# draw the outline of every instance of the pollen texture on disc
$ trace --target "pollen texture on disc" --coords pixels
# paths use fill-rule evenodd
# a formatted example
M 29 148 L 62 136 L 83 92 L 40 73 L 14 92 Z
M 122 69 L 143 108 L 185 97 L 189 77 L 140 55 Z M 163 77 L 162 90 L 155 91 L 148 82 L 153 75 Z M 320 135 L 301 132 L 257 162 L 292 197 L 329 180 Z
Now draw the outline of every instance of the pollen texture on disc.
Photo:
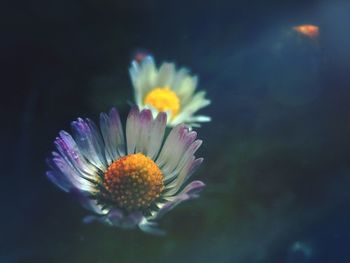
M 147 208 L 160 194 L 164 188 L 163 175 L 161 171 L 154 161 L 140 153 L 125 156 L 115 161 L 109 166 L 104 175 L 104 187 L 108 190 L 110 198 L 120 207 L 130 211 L 138 210 Z

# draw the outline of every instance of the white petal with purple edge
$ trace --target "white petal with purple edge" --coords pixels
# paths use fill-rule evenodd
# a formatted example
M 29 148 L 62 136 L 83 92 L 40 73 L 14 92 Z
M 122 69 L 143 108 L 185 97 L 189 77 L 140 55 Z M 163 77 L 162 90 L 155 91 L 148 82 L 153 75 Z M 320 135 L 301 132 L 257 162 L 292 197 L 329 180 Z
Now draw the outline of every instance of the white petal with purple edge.
M 193 159 L 195 158 L 193 155 L 192 160 L 194 160 L 188 164 L 190 165 L 185 166 L 181 171 L 178 177 L 174 179 L 174 181 L 167 185 L 166 188 L 170 190 L 165 193 L 164 196 L 170 196 L 176 194 L 184 183 L 185 183 L 185 181 L 189 179 L 191 175 L 195 172 L 203 161 L 203 158 L 199 158 L 195 160 Z
M 146 153 L 149 146 L 150 140 L 150 132 L 152 127 L 153 121 L 153 119 L 151 111 L 147 109 L 145 109 L 140 112 L 139 119 L 139 128 L 140 126 L 139 138 L 135 146 L 136 152 L 139 152 Z
M 105 170 L 107 163 L 105 157 L 104 146 L 102 138 L 95 125 L 91 120 L 87 119 L 84 120 L 78 117 L 77 121 L 73 121 L 71 124 L 75 136 L 74 137 L 79 149 L 88 160 L 97 167 L 101 170 Z
M 53 171 L 57 171 L 61 173 L 75 188 L 85 191 L 93 192 L 95 189 L 95 185 L 85 178 L 83 178 L 81 174 L 80 174 L 68 163 L 61 156 L 57 154 L 56 156 L 52 158 L 51 165 L 51 169 L 52 167 Z
M 168 198 L 167 198 L 169 201 L 165 203 L 161 206 L 159 211 L 158 211 L 153 215 L 152 219 L 158 219 L 181 203 L 190 199 L 197 198 L 200 191 L 202 191 L 205 186 L 204 182 L 198 181 L 193 181 L 184 188 L 178 195 Z
M 162 169 L 166 175 L 166 177 L 173 172 L 176 167 L 177 167 L 179 162 L 191 144 L 195 140 L 197 133 L 193 131 L 190 132 L 186 126 L 181 126 L 183 127 L 176 132 L 173 138 L 168 139 L 163 148 L 164 150 L 164 154 L 160 156 L 165 160 Z
M 181 159 L 175 170 L 165 176 L 165 183 L 167 183 L 173 179 L 176 175 L 178 175 L 183 168 L 184 167 L 190 162 L 192 162 L 192 157 L 202 143 L 202 141 L 200 140 L 196 140 L 196 141 L 191 144 L 191 145 L 184 154 L 183 154 Z
M 105 147 L 106 156 L 108 164 L 112 162 L 125 154 L 125 144 L 122 126 L 119 115 L 116 109 L 112 108 L 109 113 L 109 115 L 105 114 L 106 113 L 101 113 L 100 118 L 100 126 L 104 141 Z
M 88 178 L 91 180 L 96 180 L 96 174 L 98 170 L 95 166 L 87 162 L 85 158 L 81 153 L 77 145 L 72 137 L 68 133 L 64 131 L 59 132 L 60 137 L 56 137 L 55 144 L 61 155 L 70 166 L 82 175 L 82 177 Z
M 151 159 L 155 159 L 155 158 L 158 154 L 162 143 L 166 126 L 167 116 L 165 113 L 162 112 L 157 115 L 150 132 L 149 146 L 146 153 Z
M 150 234 L 162 236 L 166 234 L 167 233 L 163 230 L 158 228 L 158 224 L 156 222 L 150 221 L 149 222 L 146 218 L 142 218 L 144 219 L 138 225 L 141 230 L 147 233 L 151 233 Z
M 137 107 L 133 107 L 130 111 L 130 112 L 127 119 L 126 126 L 126 134 L 127 150 L 127 154 L 131 154 L 135 153 L 135 149 L 136 145 L 138 142 L 140 130 L 139 123 L 140 123 L 139 116 L 139 110 Z
M 157 159 L 156 163 L 157 163 L 159 167 L 161 167 L 166 164 L 168 160 L 172 157 L 172 153 L 173 147 L 177 145 L 180 137 L 180 134 L 183 133 L 186 128 L 185 125 L 181 124 L 172 129 L 169 134 L 165 141 L 161 151 L 158 158 Z

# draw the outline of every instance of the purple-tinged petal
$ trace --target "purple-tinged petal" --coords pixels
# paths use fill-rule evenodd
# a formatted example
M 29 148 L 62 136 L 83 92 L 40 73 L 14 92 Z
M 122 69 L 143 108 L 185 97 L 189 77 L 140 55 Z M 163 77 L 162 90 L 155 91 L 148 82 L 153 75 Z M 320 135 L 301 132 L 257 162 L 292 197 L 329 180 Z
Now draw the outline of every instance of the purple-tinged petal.
M 205 185 L 202 181 L 196 180 L 197 181 L 193 181 L 186 186 L 180 194 L 186 193 L 190 198 L 194 198 L 198 197 L 199 192 L 200 192 L 204 189 Z
M 186 127 L 182 132 L 176 146 L 173 146 L 172 155 L 170 160 L 162 167 L 163 171 L 167 174 L 171 173 L 177 166 L 187 150 L 191 145 L 194 141 L 197 135 L 196 131 L 191 131 Z
M 105 152 L 108 164 L 109 164 L 115 160 L 119 157 L 125 155 L 125 144 L 123 131 L 122 126 L 119 115 L 116 109 L 112 108 L 109 113 L 109 115 L 102 113 L 100 115 L 100 126 L 102 134 L 104 141 L 105 148 Z
M 139 225 L 142 220 L 143 220 L 143 216 L 141 212 L 134 212 L 130 214 L 126 215 L 120 210 L 115 208 L 108 213 L 108 214 L 101 216 L 91 216 L 85 217 L 84 222 L 89 223 L 96 221 L 112 226 L 123 228 L 127 229 L 134 228 Z
M 179 164 L 184 156 L 186 152 L 192 145 L 192 144 L 196 138 L 197 134 L 195 131 L 189 131 L 188 127 L 184 125 L 179 125 L 173 129 L 174 132 L 169 135 L 165 143 L 158 159 L 157 163 L 161 168 L 167 179 L 168 175 L 172 174 Z M 181 164 L 183 165 L 183 161 Z M 189 158 L 190 156 L 186 157 Z
M 151 128 L 150 134 L 149 145 L 146 153 L 151 159 L 155 159 L 159 152 L 159 150 L 163 141 L 164 134 L 166 126 L 167 120 L 167 114 L 163 112 L 160 112 L 153 123 L 152 130 Z
M 139 124 L 140 128 L 139 139 L 137 140 L 137 144 L 135 145 L 136 151 L 137 152 L 139 152 L 146 153 L 149 146 L 150 140 L 150 132 L 152 127 L 153 121 L 152 113 L 149 109 L 145 109 L 140 112 L 140 120 L 139 118 L 140 123 Z
M 115 161 L 118 157 L 117 147 L 114 139 L 111 135 L 109 128 L 109 118 L 107 114 L 105 113 L 101 113 L 100 116 L 100 127 L 104 142 L 105 146 L 105 155 L 107 163 L 108 164 L 112 163 L 114 159 Z
M 83 219 L 83 223 L 88 224 L 90 224 L 94 222 L 95 221 L 99 221 L 100 217 L 93 215 L 87 215 L 89 216 L 85 216 Z
M 192 156 L 190 161 L 183 167 L 180 173 L 177 178 L 176 178 L 170 183 L 166 185 L 166 189 L 170 189 L 163 195 L 167 196 L 170 196 L 175 194 L 179 191 L 182 186 L 199 167 L 202 162 L 203 162 L 203 158 L 199 158 L 197 159 L 196 160 L 194 156 Z
M 171 201 L 166 202 L 160 209 L 159 211 L 154 214 L 154 218 L 151 219 L 158 219 L 181 203 L 188 200 L 199 197 L 198 196 L 199 192 L 203 190 L 205 186 L 204 182 L 198 181 L 194 181 L 189 184 L 177 195 L 168 199 Z
M 204 159 L 205 158 L 200 158 L 196 159 L 192 164 L 191 167 L 184 180 L 184 182 L 191 177 L 191 176 L 199 167 L 202 163 Z
M 163 230 L 158 228 L 158 224 L 156 222 L 150 221 L 149 222 L 146 218 L 142 218 L 144 219 L 138 225 L 141 230 L 145 232 L 154 235 L 163 236 L 167 233 Z
M 108 213 L 108 209 L 101 209 L 103 208 L 99 205 L 98 205 L 96 200 L 92 199 L 89 196 L 88 197 L 86 192 L 83 192 L 78 189 L 74 189 L 74 188 L 70 190 L 70 195 L 81 204 L 84 208 L 93 212 L 97 214 L 103 215 Z
M 183 155 L 181 159 L 176 167 L 176 169 L 171 172 L 166 174 L 165 178 L 165 182 L 167 183 L 173 180 L 175 176 L 177 176 L 185 166 L 189 164 L 189 162 L 192 162 L 193 156 L 194 154 L 198 149 L 201 146 L 202 142 L 201 140 L 195 140 L 197 141 L 193 142 Z
M 109 113 L 111 131 L 119 131 L 117 132 L 116 132 L 118 148 L 118 152 L 120 156 L 126 155 L 125 154 L 125 141 L 123 129 L 118 111 L 114 108 L 112 108 Z
M 135 148 L 138 142 L 140 130 L 140 127 L 139 122 L 140 124 L 139 115 L 140 115 L 138 107 L 132 107 L 127 118 L 126 127 L 126 132 L 127 152 L 128 154 L 132 154 L 135 153 Z
M 75 140 L 79 148 L 82 153 L 90 162 L 101 170 L 103 170 L 106 168 L 107 164 L 105 157 L 104 144 L 101 136 L 97 129 L 96 125 L 89 119 L 84 119 L 78 118 L 77 121 L 73 121 L 71 124 L 74 135 Z
M 92 191 L 95 187 L 94 183 L 90 180 L 88 178 L 84 178 L 82 174 L 81 174 L 73 167 L 72 167 L 70 163 L 65 160 L 62 156 L 55 152 L 53 152 L 53 157 L 52 159 L 48 158 L 48 163 L 49 165 L 56 174 L 55 175 L 58 180 L 65 180 L 70 182 L 74 187 L 84 191 Z M 51 179 L 53 178 L 48 178 Z
M 95 215 L 89 215 L 85 217 L 84 216 L 83 222 L 89 224 L 95 221 L 111 226 L 115 226 L 119 224 L 119 222 L 123 220 L 124 216 L 122 211 L 118 209 L 112 209 L 108 214 L 104 215 L 100 216 L 102 215 L 97 216 Z
M 134 212 L 130 214 L 126 215 L 120 210 L 116 208 L 112 210 L 105 216 L 107 221 L 113 226 L 124 228 L 135 228 L 141 221 L 143 217 L 142 213 L 140 212 Z
M 60 173 L 61 172 L 53 171 L 47 171 L 46 174 L 49 180 L 62 190 L 66 192 L 70 192 L 69 191 L 72 187 L 72 185 L 67 178 Z
M 163 167 L 166 164 L 172 159 L 174 155 L 174 151 L 181 147 L 179 141 L 181 136 L 187 131 L 187 127 L 185 125 L 181 124 L 172 129 L 169 134 L 165 141 L 161 151 L 156 161 L 159 167 Z
M 135 227 L 142 221 L 143 217 L 142 213 L 140 212 L 134 212 L 128 215 L 129 216 L 124 217 L 124 219 L 120 224 L 119 226 L 125 228 L 133 228 Z
M 59 132 L 60 137 L 56 137 L 55 144 L 60 153 L 62 157 L 73 170 L 77 171 L 77 173 L 81 175 L 81 177 L 87 178 L 91 180 L 96 180 L 96 174 L 98 170 L 95 166 L 87 162 L 85 158 L 80 151 L 77 145 L 73 139 L 68 133 L 64 131 Z

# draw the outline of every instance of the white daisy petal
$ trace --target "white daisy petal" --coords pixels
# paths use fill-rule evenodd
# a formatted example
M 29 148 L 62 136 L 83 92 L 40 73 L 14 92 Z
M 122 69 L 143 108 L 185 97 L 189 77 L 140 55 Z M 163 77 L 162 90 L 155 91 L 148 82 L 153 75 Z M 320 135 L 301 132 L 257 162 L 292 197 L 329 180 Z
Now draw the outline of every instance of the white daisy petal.
M 201 146 L 202 142 L 201 140 L 196 140 L 196 141 L 191 144 L 191 145 L 184 154 L 183 154 L 181 159 L 175 170 L 174 170 L 170 173 L 168 173 L 165 177 L 165 183 L 169 182 L 170 181 L 176 176 L 178 175 L 183 168 L 183 167 L 187 165 L 188 162 L 191 162 L 191 158 L 198 149 Z
M 78 171 L 82 176 L 90 179 L 91 180 L 97 180 L 96 173 L 98 172 L 98 168 L 90 163 L 86 161 L 85 157 L 81 153 L 77 145 L 71 135 L 64 131 L 59 132 L 60 137 L 56 137 L 55 144 L 61 155 L 69 165 Z M 53 156 L 58 155 L 54 151 Z
M 135 146 L 136 150 L 136 152 L 139 152 L 146 153 L 149 146 L 151 133 L 150 135 L 150 132 L 152 127 L 153 121 L 152 113 L 149 109 L 144 109 L 144 110 L 140 112 L 139 119 L 139 138 Z
M 173 90 L 177 93 L 182 84 L 184 79 L 189 75 L 189 70 L 185 68 L 180 68 L 182 69 L 179 69 L 175 76 L 172 86 Z
M 158 74 L 157 83 L 158 87 L 162 87 L 169 86 L 171 85 L 174 79 L 175 75 L 175 65 L 172 63 L 163 63 L 160 68 Z
M 142 106 L 142 100 L 145 94 L 146 93 L 155 85 L 157 77 L 157 72 L 153 58 L 151 56 L 147 56 L 141 63 L 141 64 L 135 61 L 132 62 L 132 65 L 129 71 L 131 77 L 132 83 L 135 89 L 135 97 L 137 105 L 140 107 Z
M 159 219 L 178 205 L 183 202 L 198 197 L 198 193 L 204 189 L 205 185 L 203 182 L 199 181 L 194 181 L 190 183 L 180 192 L 180 193 L 175 196 L 166 199 L 170 200 L 160 205 L 159 210 L 154 212 L 152 215 L 152 220 Z
M 147 233 L 149 233 L 155 235 L 159 235 L 161 236 L 166 234 L 166 232 L 158 228 L 158 224 L 157 223 L 153 221 L 149 221 L 145 218 L 143 218 L 143 220 L 138 225 L 141 230 Z
M 183 133 L 184 134 L 180 134 L 178 143 L 174 144 L 175 145 L 170 145 L 172 154 L 169 157 L 167 162 L 162 168 L 165 174 L 170 174 L 175 169 L 178 164 L 180 160 L 184 155 L 185 152 L 190 146 L 196 138 L 197 134 L 195 131 L 191 131 L 191 132 L 187 129 L 185 129 Z
M 68 188 L 67 181 L 75 188 L 76 188 L 82 191 L 86 191 L 91 192 L 95 191 L 95 185 L 85 178 L 74 169 L 62 156 L 58 154 L 54 154 L 54 156 L 49 164 L 52 169 L 54 173 L 49 174 L 51 177 L 51 179 L 58 180 L 58 174 L 56 173 L 61 173 L 61 180 L 63 181 L 58 184 L 57 184 L 60 188 L 65 187 L 66 190 L 70 190 L 70 188 Z
M 84 120 L 78 117 L 77 121 L 73 121 L 71 124 L 75 136 L 74 137 L 79 149 L 86 158 L 93 164 L 101 170 L 105 170 L 107 163 L 105 158 L 105 154 L 103 141 L 93 122 L 91 120 L 87 119 Z
M 159 150 L 163 141 L 164 134 L 166 126 L 167 119 L 167 115 L 166 114 L 161 112 L 162 113 L 159 113 L 155 120 L 151 130 L 150 133 L 149 146 L 146 153 L 151 159 L 155 159 L 159 152 Z
M 160 168 L 161 167 L 171 158 L 172 154 L 173 147 L 178 145 L 178 141 L 181 133 L 183 134 L 187 128 L 186 127 L 185 125 L 181 124 L 172 129 L 169 134 L 165 141 L 164 145 L 156 161 L 156 162 Z
M 181 99 L 181 104 L 185 106 L 192 97 L 198 83 L 198 77 L 196 76 L 192 77 L 188 76 L 184 78 L 183 77 L 182 81 L 177 89 L 177 93 L 178 95 Z
M 204 118 L 207 117 L 202 115 L 200 119 L 196 119 L 196 118 L 197 117 L 192 115 L 201 108 L 202 108 L 210 104 L 211 102 L 210 100 L 204 99 L 205 93 L 206 92 L 198 92 L 186 106 L 184 106 L 182 113 L 175 117 L 172 124 L 176 125 L 184 122 L 192 126 L 192 124 L 199 121 L 199 120 L 204 121 L 210 121 L 210 117 Z
M 123 156 L 125 153 L 125 143 L 124 138 L 123 131 L 119 115 L 116 109 L 112 108 L 109 114 L 101 113 L 100 116 L 100 126 L 104 141 L 105 145 L 105 154 L 107 159 L 108 165 L 119 157 Z
M 180 189 L 187 179 L 189 179 L 191 175 L 195 172 L 203 161 L 203 158 L 199 158 L 195 160 L 194 161 L 194 157 L 192 157 L 192 161 L 187 164 L 181 171 L 179 175 L 173 182 L 166 186 L 170 189 L 170 190 L 165 193 L 164 196 L 171 196 L 177 193 Z
M 101 206 L 96 200 L 90 198 L 86 193 L 87 192 L 76 191 L 78 190 L 72 190 L 74 191 L 70 191 L 70 193 L 73 197 L 75 199 L 86 209 L 91 211 L 99 215 L 104 215 L 108 213 L 110 209 L 106 209 Z
M 68 192 L 71 190 L 73 185 L 70 182 L 66 177 L 67 176 L 62 175 L 62 173 L 57 171 L 48 171 L 47 170 L 46 175 L 52 183 L 53 183 L 58 187 L 63 190 L 63 191 Z
M 140 122 L 139 117 L 139 110 L 137 107 L 133 107 L 130 111 L 130 112 L 127 119 L 126 126 L 126 134 L 127 150 L 127 154 L 131 154 L 135 153 L 135 149 L 136 145 L 138 142 L 140 130 L 139 123 Z
M 189 117 L 190 122 L 207 122 L 211 121 L 211 117 L 207 116 L 199 115 L 198 116 L 194 116 L 190 118 Z

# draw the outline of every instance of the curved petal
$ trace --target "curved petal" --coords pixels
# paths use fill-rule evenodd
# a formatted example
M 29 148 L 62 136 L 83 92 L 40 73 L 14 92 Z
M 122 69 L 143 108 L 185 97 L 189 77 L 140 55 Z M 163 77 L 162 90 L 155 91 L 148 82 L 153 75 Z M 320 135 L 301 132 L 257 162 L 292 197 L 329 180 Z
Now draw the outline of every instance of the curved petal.
M 158 224 L 157 223 L 153 221 L 149 221 L 145 218 L 143 218 L 139 225 L 138 225 L 141 230 L 147 233 L 155 235 L 162 236 L 166 234 L 167 233 L 163 230 L 158 228 Z
M 164 133 L 166 125 L 166 120 L 167 118 L 165 113 L 159 113 L 154 121 L 153 116 L 151 110 L 145 109 L 140 112 L 136 106 L 130 112 L 128 117 L 126 126 L 127 140 L 127 150 L 128 154 L 131 154 L 139 152 L 143 153 L 147 155 L 153 159 L 158 153 L 163 140 Z
M 156 83 L 158 87 L 162 87 L 169 86 L 171 85 L 174 79 L 175 75 L 175 65 L 172 63 L 163 63 L 160 68 L 158 74 L 157 83 Z
M 157 160 L 157 163 L 164 173 L 166 178 L 171 174 L 178 165 L 180 161 L 184 154 L 194 141 L 196 139 L 197 133 L 194 131 L 189 131 L 188 127 L 184 125 L 179 125 L 172 130 L 169 135 L 165 142 L 162 150 Z
M 177 93 L 177 92 L 181 86 L 181 85 L 183 81 L 189 74 L 189 70 L 186 68 L 180 68 L 177 72 L 173 81 L 172 86 L 173 90 Z
M 140 107 L 143 105 L 142 100 L 145 95 L 150 89 L 154 87 L 157 77 L 157 72 L 154 60 L 152 56 L 147 56 L 140 63 L 136 61 L 132 61 L 131 67 L 129 69 L 129 73 L 131 78 L 135 93 L 136 104 Z
M 110 210 L 108 214 L 102 216 L 98 216 L 90 215 L 86 217 L 83 219 L 84 223 L 91 223 L 95 221 L 106 224 L 112 226 L 119 227 L 127 229 L 129 229 L 137 227 L 144 218 L 141 212 L 134 212 L 127 215 L 123 214 L 125 213 L 119 209 L 115 208 L 112 210 Z
M 126 134 L 127 150 L 127 154 L 131 154 L 135 153 L 135 149 L 136 145 L 138 142 L 140 130 L 139 123 L 140 123 L 139 116 L 139 111 L 138 107 L 132 107 L 127 118 L 126 127 Z
M 118 112 L 115 108 L 112 108 L 108 115 L 104 113 L 100 113 L 100 127 L 102 134 L 104 142 L 105 148 L 105 153 L 107 160 L 108 164 L 109 164 L 121 156 L 125 155 L 125 143 L 122 125 L 120 119 Z
M 177 168 L 170 173 L 166 175 L 165 182 L 166 183 L 170 181 L 176 176 L 177 176 L 184 167 L 188 165 L 188 163 L 193 161 L 193 156 L 200 146 L 201 146 L 202 142 L 201 140 L 197 140 L 190 145 L 190 146 L 182 156 L 181 159 L 176 167 Z
M 60 131 L 59 135 L 56 139 L 54 143 L 61 156 L 73 170 L 76 170 L 83 178 L 87 178 L 90 180 L 96 181 L 99 179 L 96 175 L 98 172 L 98 168 L 88 162 L 81 152 L 76 143 L 69 133 L 64 131 Z M 57 156 L 55 153 L 52 155 Z
M 150 135 L 153 122 L 153 118 L 151 110 L 147 109 L 145 109 L 140 112 L 138 126 L 139 124 L 139 137 L 135 146 L 136 152 L 139 152 L 146 153 L 149 146 L 151 133 Z
M 167 120 L 167 114 L 163 112 L 160 112 L 157 116 L 153 123 L 150 133 L 150 137 L 148 146 L 146 150 L 146 154 L 152 159 L 155 159 L 158 154 L 163 141 L 164 134 L 166 126 Z
M 201 92 L 197 92 L 186 105 L 184 105 L 183 109 L 182 109 L 180 114 L 175 117 L 172 121 L 172 125 L 176 125 L 179 123 L 185 123 L 189 124 L 193 126 L 192 124 L 197 122 L 210 121 L 210 118 L 205 116 L 193 116 L 194 113 L 200 109 L 209 105 L 210 105 L 211 101 L 207 99 L 205 99 L 205 93 L 206 92 L 202 91 Z M 202 117 L 207 117 L 205 118 Z
M 97 201 L 89 197 L 86 193 L 82 192 L 77 189 L 72 189 L 70 192 L 70 193 L 74 199 L 76 199 L 84 208 L 93 212 L 97 214 L 103 215 L 108 213 L 110 211 L 107 209 L 103 209 L 102 206 L 97 203 Z
M 178 176 L 171 183 L 166 186 L 166 190 L 169 190 L 164 193 L 164 196 L 171 196 L 175 194 L 180 190 L 182 186 L 199 167 L 202 162 L 203 162 L 203 158 L 200 158 L 196 159 L 193 155 L 191 163 L 190 161 L 186 166 L 185 165 Z
M 72 188 L 76 188 L 82 191 L 87 191 L 91 192 L 95 191 L 96 186 L 95 182 L 92 181 L 85 177 L 81 174 L 68 162 L 59 154 L 53 151 L 53 157 L 48 159 L 48 164 L 52 170 L 47 173 L 48 178 L 57 185 L 57 186 L 66 191 L 70 191 Z
M 77 121 L 73 121 L 71 124 L 74 135 L 75 140 L 79 148 L 82 153 L 90 162 L 101 170 L 105 169 L 107 165 L 107 162 L 105 157 L 104 144 L 101 136 L 97 129 L 96 125 L 89 119 L 84 119 L 78 118 Z
M 178 144 L 178 139 L 179 141 L 180 134 L 183 134 L 185 129 L 186 129 L 185 125 L 181 124 L 179 124 L 179 125 L 173 128 L 168 135 L 166 139 L 159 155 L 156 161 L 159 167 L 162 167 L 168 160 L 171 157 L 172 153 L 172 147 Z
M 189 76 L 185 76 L 178 85 L 177 92 L 178 95 L 181 99 L 182 105 L 186 105 L 193 95 L 198 83 L 198 77 L 196 76 L 191 77 L 191 76 L 187 75 Z
M 66 192 L 69 192 L 72 188 L 73 186 L 71 182 L 64 176 L 61 175 L 63 174 L 57 171 L 48 171 L 47 170 L 46 175 L 50 181 L 62 190 Z
M 173 209 L 178 205 L 183 202 L 198 197 L 200 192 L 204 189 L 205 185 L 203 182 L 199 181 L 194 181 L 189 184 L 177 195 L 168 199 L 169 201 L 164 204 L 160 207 L 160 210 L 155 213 L 154 214 L 152 218 L 153 219 L 158 219 L 165 215 L 168 212 Z

